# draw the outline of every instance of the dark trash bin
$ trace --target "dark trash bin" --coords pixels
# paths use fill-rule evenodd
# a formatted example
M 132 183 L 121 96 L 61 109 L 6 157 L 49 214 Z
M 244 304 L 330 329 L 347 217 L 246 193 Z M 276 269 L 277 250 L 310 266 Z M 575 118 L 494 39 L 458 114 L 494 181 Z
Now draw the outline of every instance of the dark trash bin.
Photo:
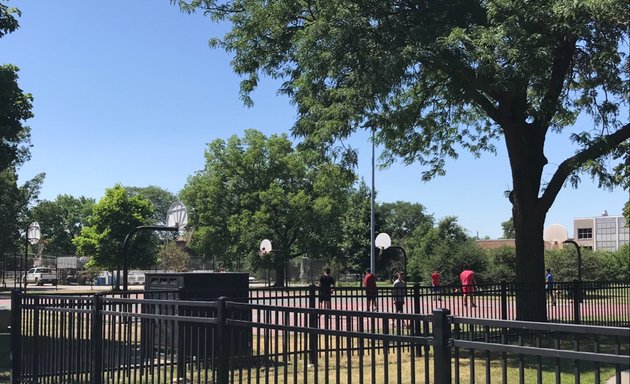
M 208 273 L 185 272 L 181 273 L 145 273 L 145 299 L 169 300 L 163 304 L 148 304 L 143 306 L 143 312 L 156 315 L 216 318 L 216 306 L 208 304 L 190 305 L 196 301 L 214 301 L 223 296 L 228 297 L 230 301 L 247 303 L 249 299 L 249 273 Z M 175 322 L 168 319 L 147 319 L 142 323 L 144 359 L 164 358 L 170 356 L 188 360 L 215 360 L 214 351 L 218 350 L 215 324 L 197 322 L 193 319 Z M 251 355 L 251 329 L 244 328 L 232 333 L 231 355 L 247 357 Z M 251 311 L 239 310 L 229 314 L 230 317 L 251 321 Z

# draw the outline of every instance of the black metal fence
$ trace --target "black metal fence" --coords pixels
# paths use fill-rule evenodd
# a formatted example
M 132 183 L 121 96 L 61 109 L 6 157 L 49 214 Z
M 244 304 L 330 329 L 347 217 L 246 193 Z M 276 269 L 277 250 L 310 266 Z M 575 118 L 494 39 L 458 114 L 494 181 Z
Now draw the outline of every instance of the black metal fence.
M 630 283 L 596 282 L 573 282 L 558 282 L 546 293 L 547 305 L 547 317 L 549 322 L 611 326 L 630 326 Z M 473 297 L 475 305 L 466 305 L 460 290 L 461 286 L 444 286 L 436 288 L 429 286 L 414 285 L 406 287 L 406 297 L 403 313 L 431 314 L 434 309 L 443 308 L 449 309 L 454 316 L 510 320 L 516 320 L 516 290 L 525 291 L 544 288 L 544 283 L 529 286 L 521 284 L 503 282 L 498 284 L 480 284 L 475 286 Z M 272 305 L 295 307 L 307 307 L 309 302 L 316 302 L 317 290 L 315 286 L 308 287 L 258 288 L 250 289 L 249 302 Z M 331 306 L 335 310 L 369 311 L 364 288 L 358 287 L 339 287 L 334 290 Z M 394 312 L 393 288 L 380 287 L 377 300 L 379 312 Z
M 25 295 L 15 291 L 12 297 L 12 383 L 21 383 L 349 383 L 525 383 L 601 382 L 613 376 L 621 384 L 621 371 L 630 368 L 630 344 L 628 328 L 509 321 L 452 316 L 448 309 L 436 309 L 427 314 L 370 312 L 355 308 L 323 310 L 316 308 L 316 295 L 293 296 L 292 306 L 284 302 L 270 303 L 271 298 L 261 298 L 260 303 L 245 303 L 221 298 L 216 301 L 185 301 L 173 299 L 173 292 L 145 292 L 89 296 Z

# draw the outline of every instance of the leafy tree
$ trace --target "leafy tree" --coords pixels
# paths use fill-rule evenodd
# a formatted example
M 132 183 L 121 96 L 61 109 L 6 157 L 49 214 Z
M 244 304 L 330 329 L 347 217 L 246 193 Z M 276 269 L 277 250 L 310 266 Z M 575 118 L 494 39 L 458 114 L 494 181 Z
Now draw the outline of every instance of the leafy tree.
M 84 226 L 78 236 L 73 239 L 73 243 L 76 247 L 79 254 L 92 257 L 91 261 L 92 265 L 109 269 L 107 270 L 121 269 L 123 258 L 123 246 L 124 240 L 128 233 L 137 226 L 146 225 L 151 222 L 154 211 L 152 203 L 142 196 L 129 194 L 122 186 L 117 185 L 112 188 L 106 190 L 104 197 L 94 205 L 92 213 L 88 219 L 88 226 Z M 135 268 L 147 267 L 155 263 L 155 242 L 149 232 L 139 231 L 134 236 L 129 245 L 129 268 Z
M 23 239 L 24 233 L 27 227 L 33 220 L 29 215 L 28 207 L 33 204 L 37 200 L 45 175 L 41 174 L 36 175 L 33 179 L 27 181 L 22 185 L 18 187 L 17 180 L 17 174 L 14 166 L 12 166 L 0 172 L 0 217 L 4 218 L 0 222 L 0 255 L 5 254 L 12 251 L 22 253 L 24 244 Z
M 205 153 L 206 161 L 205 169 L 191 177 L 180 194 L 189 211 L 189 226 L 194 228 L 191 246 L 196 252 L 214 257 L 223 265 L 232 270 L 242 269 L 246 259 L 253 269 L 272 268 L 276 273 L 276 285 L 284 285 L 285 264 L 288 260 L 302 255 L 306 255 L 324 260 L 332 260 L 338 251 L 337 245 L 341 242 L 341 218 L 345 213 L 348 197 L 355 175 L 343 168 L 332 164 L 316 152 L 295 150 L 286 135 L 266 137 L 256 130 L 247 130 L 243 138 L 232 136 L 227 141 L 217 140 L 210 143 Z M 261 257 L 258 253 L 258 245 L 264 239 L 271 239 L 275 252 Z
M 190 255 L 175 242 L 168 242 L 160 247 L 158 255 L 158 263 L 162 269 L 170 271 L 182 272 L 187 271 L 190 265 L 191 259 Z
M 53 201 L 43 200 L 31 209 L 31 217 L 40 224 L 42 242 L 44 240 L 47 253 L 54 255 L 76 255 L 76 248 L 73 242 L 74 237 L 79 235 L 83 227 L 88 224 L 88 218 L 91 214 L 95 203 L 93 199 L 82 197 L 76 198 L 69 195 L 60 195 Z
M 457 222 L 456 217 L 446 217 L 439 221 L 437 225 L 426 232 L 419 242 L 418 248 L 414 250 L 409 269 L 414 280 L 428 283 L 432 271 L 436 270 L 441 273 L 444 284 L 460 284 L 459 275 L 467 263 L 476 273 L 478 282 L 488 281 L 489 277 L 486 273 L 486 262 L 483 250 L 477 247 L 473 239 L 466 235 L 465 231 Z
M 132 195 L 140 195 L 151 201 L 154 207 L 153 219 L 150 224 L 153 225 L 166 225 L 166 218 L 168 210 L 173 202 L 177 201 L 176 195 L 158 186 L 149 186 L 147 187 L 125 187 L 125 190 Z
M 486 250 L 486 255 L 488 263 L 488 269 L 487 273 L 488 277 L 488 281 L 497 282 L 505 281 L 507 282 L 511 282 L 515 281 L 516 273 L 516 252 L 515 248 L 508 246 L 505 246 L 494 249 L 490 249 Z
M 392 240 L 392 247 L 382 251 L 381 258 L 381 266 L 377 269 L 380 271 L 384 267 L 389 273 L 389 277 L 394 276 L 395 272 L 401 270 L 405 270 L 404 261 L 404 253 L 406 253 L 408 259 L 414 255 L 410 252 L 413 248 L 413 244 L 416 240 L 418 235 L 425 235 L 433 226 L 433 216 L 425 214 L 425 207 L 418 203 L 413 203 L 399 201 L 392 203 L 382 203 L 376 206 L 377 231 L 389 234 Z
M 503 238 L 506 239 L 513 239 L 515 238 L 515 234 L 514 223 L 512 218 L 511 218 L 506 221 L 501 223 L 501 225 L 503 233 Z
M 541 288 L 529 295 L 519 291 L 516 307 L 518 319 L 545 321 L 546 317 L 544 290 L 538 276 L 544 273 L 543 225 L 548 211 L 566 182 L 578 186 L 581 174 L 588 174 L 606 188 L 621 184 L 628 189 L 628 167 L 618 163 L 630 154 L 630 125 L 627 120 L 629 90 L 627 57 L 628 13 L 626 0 L 581 1 L 547 0 L 534 2 L 521 0 L 403 2 L 391 0 L 375 1 L 336 0 L 311 2 L 248 0 L 177 0 L 182 10 L 190 12 L 200 9 L 214 21 L 230 21 L 233 28 L 220 39 L 212 39 L 212 43 L 234 54 L 233 70 L 245 78 L 241 83 L 242 100 L 251 106 L 250 95 L 263 75 L 284 80 L 279 91 L 289 96 L 299 111 L 294 133 L 305 137 L 307 146 L 328 145 L 360 128 L 373 131 L 389 163 L 401 158 L 405 164 L 418 163 L 426 167 L 422 177 L 425 181 L 445 173 L 446 157 L 456 158 L 463 149 L 477 156 L 485 151 L 494 152 L 497 140 L 504 140 L 512 174 L 511 201 L 516 243 L 517 282 L 538 284 Z M 545 152 L 546 138 L 576 124 L 577 115 L 592 116 L 594 127 L 568 136 L 576 147 L 576 153 L 563 161 L 548 161 Z
M 350 193 L 348 207 L 341 220 L 341 234 L 342 236 L 337 257 L 338 263 L 345 266 L 347 272 L 361 273 L 368 267 L 370 262 L 369 257 L 371 244 L 370 239 L 371 201 L 370 190 L 362 179 L 357 188 Z
M 18 84 L 18 69 L 15 65 L 5 64 L 0 66 L 0 171 L 4 171 L 12 165 L 18 165 L 29 159 L 30 130 L 23 122 L 33 117 L 32 110 L 32 96 L 22 91 Z M 0 0 L 0 38 L 16 30 L 19 25 L 15 16 L 20 16 L 20 12 L 15 8 L 10 8 Z

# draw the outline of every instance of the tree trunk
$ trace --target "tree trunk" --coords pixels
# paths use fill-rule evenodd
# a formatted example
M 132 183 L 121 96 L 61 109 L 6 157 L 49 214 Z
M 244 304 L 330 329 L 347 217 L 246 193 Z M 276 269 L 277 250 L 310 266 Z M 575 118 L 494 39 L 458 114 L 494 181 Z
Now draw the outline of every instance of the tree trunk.
M 516 291 L 516 319 L 527 321 L 547 321 L 544 285 L 544 252 L 543 231 L 545 215 L 536 214 L 534 209 L 528 211 L 522 212 L 514 211 L 516 238 L 516 278 L 517 282 Z
M 285 280 L 285 271 L 284 262 L 280 262 L 282 263 L 276 263 L 274 267 L 275 271 L 275 282 L 272 286 L 279 287 L 284 287 L 286 283 Z
M 504 130 L 512 174 L 513 189 L 510 195 L 515 233 L 516 253 L 516 316 L 517 320 L 536 321 L 547 321 L 544 286 L 544 252 L 543 231 L 547 210 L 539 197 L 543 168 L 548 162 L 543 152 L 546 128 L 527 124 L 512 123 L 509 127 Z M 512 117 L 522 115 L 517 112 Z

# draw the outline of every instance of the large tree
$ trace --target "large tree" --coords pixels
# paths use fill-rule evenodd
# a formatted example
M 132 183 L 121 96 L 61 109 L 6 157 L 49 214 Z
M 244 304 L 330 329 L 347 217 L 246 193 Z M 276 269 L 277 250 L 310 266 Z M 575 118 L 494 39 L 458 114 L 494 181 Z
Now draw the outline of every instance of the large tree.
M 92 257 L 90 264 L 112 270 L 121 270 L 123 263 L 123 249 L 124 239 L 130 231 L 139 226 L 150 224 L 154 210 L 152 203 L 141 195 L 133 195 L 129 193 L 119 184 L 105 191 L 105 195 L 94 206 L 88 221 L 89 225 L 83 227 L 79 235 L 74 238 L 73 242 L 79 254 Z M 128 264 L 129 268 L 138 267 L 148 267 L 154 264 L 156 259 L 156 243 L 149 232 L 140 231 L 135 234 L 129 245 L 129 257 Z
M 239 269 L 248 264 L 255 269 L 268 268 L 275 270 L 276 285 L 284 285 L 285 265 L 287 260 L 303 255 L 330 261 L 338 251 L 341 234 L 340 218 L 347 207 L 347 198 L 355 177 L 353 173 L 341 167 L 332 164 L 315 151 L 297 151 L 285 135 L 274 135 L 267 137 L 255 130 L 247 130 L 242 138 L 233 135 L 227 141 L 219 139 L 210 143 L 205 153 L 206 163 L 204 170 L 192 176 L 180 194 L 190 213 L 189 226 L 194 229 L 191 247 L 200 253 L 218 260 L 220 264 L 231 269 Z M 263 256 L 258 255 L 258 246 L 263 239 L 271 239 L 274 252 Z
M 413 255 L 411 252 L 415 247 L 419 235 L 427 233 L 433 226 L 434 218 L 425 212 L 425 207 L 421 204 L 398 201 L 393 203 L 382 203 L 377 205 L 376 210 L 376 231 L 387 233 L 391 238 L 392 246 L 384 251 L 380 252 L 380 265 L 377 269 L 382 271 L 382 267 L 389 272 L 388 278 L 394 277 L 395 272 L 408 269 L 404 262 L 409 262 Z
M 534 285 L 517 295 L 517 319 L 546 320 L 544 291 L 539 278 L 544 274 L 543 229 L 546 215 L 563 186 L 568 182 L 577 185 L 583 172 L 597 179 L 603 188 L 628 183 L 630 126 L 627 117 L 629 91 L 627 51 L 629 15 L 627 0 L 543 1 L 509 0 L 472 1 L 462 0 L 401 1 L 397 0 L 277 0 L 178 0 L 183 11 L 202 10 L 214 20 L 231 22 L 232 28 L 224 37 L 211 42 L 234 54 L 233 68 L 244 79 L 240 86 L 245 103 L 251 104 L 250 94 L 263 75 L 284 80 L 280 90 L 296 104 L 299 114 L 293 132 L 306 137 L 307 144 L 318 145 L 347 137 L 358 128 L 373 130 L 388 159 L 424 165 L 423 180 L 443 174 L 447 156 L 456 158 L 459 151 L 468 150 L 476 156 L 495 149 L 496 140 L 504 139 L 512 175 L 511 201 L 517 250 L 517 281 Z M 548 162 L 545 145 L 548 136 L 575 126 L 578 115 L 591 116 L 594 124 L 568 137 L 566 145 L 575 144 L 576 153 L 568 159 Z
M 24 125 L 25 121 L 32 117 L 32 96 L 22 91 L 18 84 L 18 68 L 13 65 L 0 63 L 0 172 L 13 165 L 19 165 L 28 159 L 30 143 L 30 129 Z M 7 6 L 4 2 L 0 0 L 0 38 L 18 29 L 18 23 L 15 17 L 20 15 L 19 10 Z
M 154 207 L 153 219 L 150 225 L 166 225 L 166 217 L 171 204 L 176 201 L 176 195 L 160 187 L 151 185 L 146 187 L 132 187 L 126 186 L 125 190 L 132 195 L 140 195 L 151 201 Z
M 88 219 L 92 213 L 95 202 L 93 199 L 87 198 L 82 196 L 77 198 L 69 195 L 58 195 L 54 201 L 45 200 L 41 201 L 31 209 L 30 216 L 40 224 L 42 241 L 45 241 L 46 253 L 61 256 L 76 255 L 76 248 L 72 241 L 75 237 L 79 235 L 83 227 L 88 225 Z

